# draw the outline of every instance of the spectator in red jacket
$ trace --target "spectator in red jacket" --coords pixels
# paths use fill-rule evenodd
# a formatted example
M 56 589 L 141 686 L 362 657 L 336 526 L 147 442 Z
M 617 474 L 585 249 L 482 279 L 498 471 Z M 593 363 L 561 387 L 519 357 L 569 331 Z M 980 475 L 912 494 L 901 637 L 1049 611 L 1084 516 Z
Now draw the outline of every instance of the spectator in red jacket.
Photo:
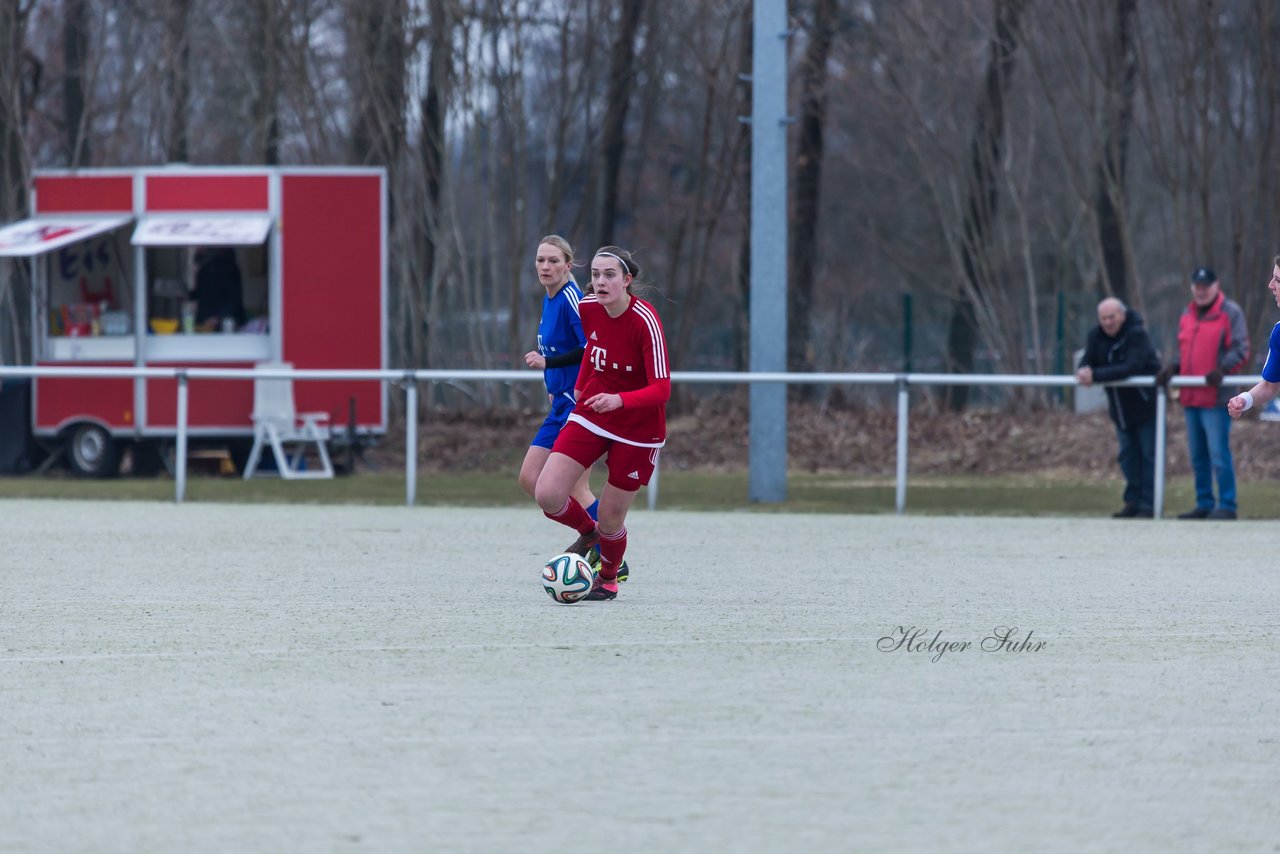
M 1163 386 L 1175 375 L 1205 377 L 1206 386 L 1180 388 L 1179 402 L 1183 404 L 1196 491 L 1196 506 L 1177 518 L 1228 520 L 1238 518 L 1234 466 L 1229 444 L 1231 419 L 1227 407 L 1233 391 L 1221 385 L 1224 376 L 1241 371 L 1249 357 L 1249 342 L 1245 320 L 1239 304 L 1224 297 L 1216 274 L 1210 267 L 1200 267 L 1191 275 L 1191 299 L 1181 315 L 1178 333 L 1179 358 L 1161 370 L 1157 379 Z M 1213 490 L 1215 477 L 1218 489 L 1216 503 Z

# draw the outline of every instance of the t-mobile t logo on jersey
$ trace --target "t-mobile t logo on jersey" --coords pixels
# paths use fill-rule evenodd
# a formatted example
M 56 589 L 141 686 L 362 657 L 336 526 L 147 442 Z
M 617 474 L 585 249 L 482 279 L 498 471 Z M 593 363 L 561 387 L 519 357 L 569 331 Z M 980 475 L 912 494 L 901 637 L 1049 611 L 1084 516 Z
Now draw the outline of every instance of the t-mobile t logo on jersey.
M 598 346 L 593 346 L 591 352 L 590 361 L 597 371 L 604 369 L 606 362 L 606 349 Z

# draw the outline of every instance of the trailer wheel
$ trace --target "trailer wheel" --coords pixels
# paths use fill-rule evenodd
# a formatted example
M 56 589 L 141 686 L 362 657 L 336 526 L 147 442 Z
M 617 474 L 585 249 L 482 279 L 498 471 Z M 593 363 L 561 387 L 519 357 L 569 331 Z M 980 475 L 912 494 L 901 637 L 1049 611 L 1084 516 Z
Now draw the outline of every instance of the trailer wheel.
M 119 470 L 122 447 L 104 428 L 96 424 L 82 423 L 73 428 L 69 436 L 67 457 L 68 465 L 73 474 L 80 477 L 105 478 L 117 476 Z

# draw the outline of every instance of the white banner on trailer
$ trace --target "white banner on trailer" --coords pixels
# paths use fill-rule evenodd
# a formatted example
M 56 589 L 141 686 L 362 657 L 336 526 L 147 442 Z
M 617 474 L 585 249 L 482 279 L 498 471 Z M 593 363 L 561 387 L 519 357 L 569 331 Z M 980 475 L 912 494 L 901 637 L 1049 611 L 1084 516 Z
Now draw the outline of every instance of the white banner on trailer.
M 92 217 L 67 217 L 41 217 L 19 221 L 0 228 L 0 257 L 27 257 L 47 253 L 107 232 L 124 225 L 133 218 L 128 216 Z
M 239 246 L 260 245 L 265 242 L 271 226 L 271 218 L 267 215 L 154 215 L 141 218 L 131 240 L 132 245 L 149 246 Z

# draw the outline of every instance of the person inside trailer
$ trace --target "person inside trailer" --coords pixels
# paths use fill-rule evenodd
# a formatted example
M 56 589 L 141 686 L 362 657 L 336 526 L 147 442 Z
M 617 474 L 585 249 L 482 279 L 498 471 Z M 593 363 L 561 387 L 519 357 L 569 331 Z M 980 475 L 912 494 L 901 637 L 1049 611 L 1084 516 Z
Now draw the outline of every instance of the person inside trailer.
M 245 325 L 246 315 L 243 298 L 243 282 L 235 251 L 229 247 L 200 247 L 195 254 L 196 271 L 193 296 L 196 302 L 195 325 L 198 331 L 233 331 Z

